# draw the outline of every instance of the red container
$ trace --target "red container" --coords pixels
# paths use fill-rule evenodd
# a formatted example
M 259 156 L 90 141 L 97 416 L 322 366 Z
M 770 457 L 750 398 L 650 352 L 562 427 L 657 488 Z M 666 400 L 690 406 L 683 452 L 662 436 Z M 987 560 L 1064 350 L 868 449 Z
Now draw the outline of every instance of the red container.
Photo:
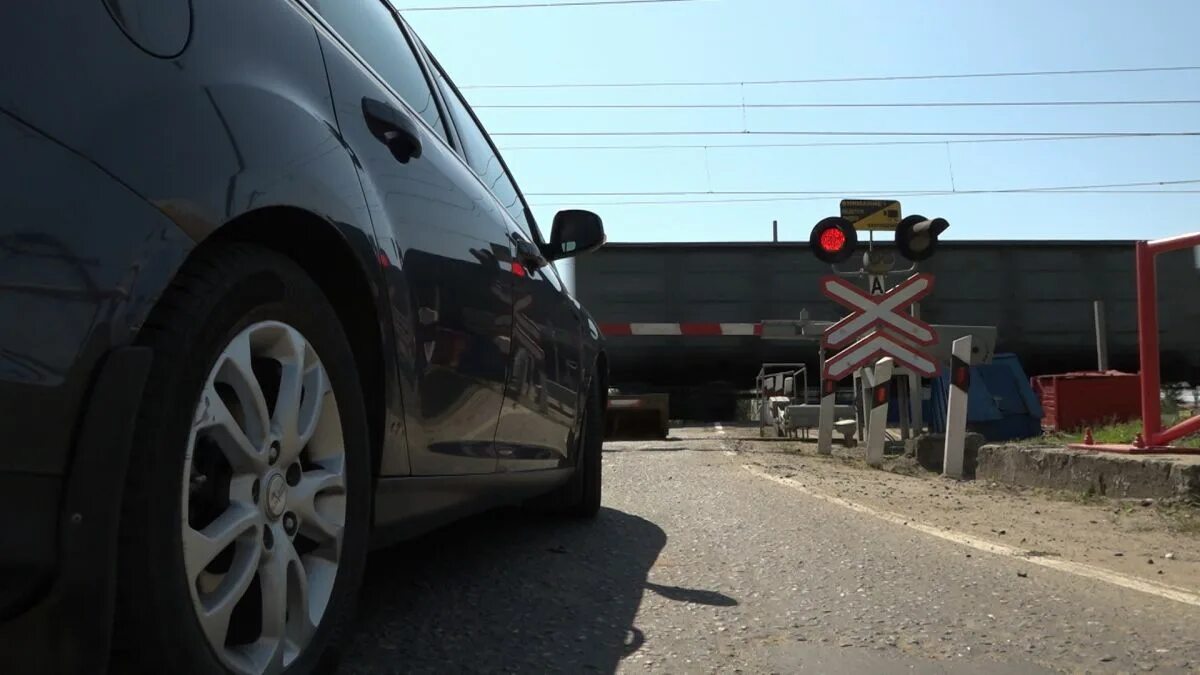
M 1138 419 L 1141 415 L 1140 402 L 1139 375 L 1112 371 L 1103 372 L 1091 371 L 1039 376 L 1034 379 L 1033 387 L 1040 399 L 1044 412 L 1042 427 L 1047 430 L 1060 431 L 1075 431 L 1085 426 Z

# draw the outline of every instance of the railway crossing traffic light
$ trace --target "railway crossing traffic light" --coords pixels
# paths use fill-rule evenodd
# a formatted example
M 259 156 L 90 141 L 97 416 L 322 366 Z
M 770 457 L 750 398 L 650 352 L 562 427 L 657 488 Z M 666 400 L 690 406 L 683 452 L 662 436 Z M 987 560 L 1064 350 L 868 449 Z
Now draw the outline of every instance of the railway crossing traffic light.
M 846 261 L 853 253 L 857 245 L 857 234 L 853 225 L 846 219 L 839 217 L 828 217 L 817 223 L 810 236 L 810 248 L 820 261 L 830 264 L 835 264 Z
M 901 256 L 913 262 L 918 262 L 929 259 L 935 253 L 938 238 L 950 225 L 944 218 L 928 219 L 920 215 L 913 215 L 900 219 L 900 206 L 898 202 L 879 200 L 844 200 L 842 217 L 827 217 L 817 223 L 810 234 L 809 246 L 814 255 L 821 261 L 828 264 L 837 264 L 848 260 L 854 253 L 858 243 L 857 229 L 884 230 L 894 229 L 896 246 Z
M 895 237 L 896 244 L 901 255 L 911 261 L 917 262 L 931 258 L 935 251 L 938 236 L 949 227 L 949 222 L 942 218 L 936 218 L 929 220 L 919 215 L 912 215 L 905 218 L 897 225 Z

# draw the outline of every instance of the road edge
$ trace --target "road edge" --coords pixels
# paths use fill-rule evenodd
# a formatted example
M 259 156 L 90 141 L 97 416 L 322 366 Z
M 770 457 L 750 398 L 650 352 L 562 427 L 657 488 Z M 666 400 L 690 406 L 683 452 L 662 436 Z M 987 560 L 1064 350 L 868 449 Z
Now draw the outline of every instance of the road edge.
M 775 475 L 757 465 L 743 464 L 741 468 L 758 477 L 775 482 L 817 499 L 889 522 L 913 529 L 938 538 L 999 556 L 1019 559 L 1025 562 L 1093 580 L 1194 606 L 1200 608 L 1200 594 L 1181 588 L 1155 582 L 1087 564 L 1066 560 L 1028 555 L 1028 551 L 982 539 L 965 533 L 917 522 L 909 517 L 876 508 L 811 489 L 790 478 Z

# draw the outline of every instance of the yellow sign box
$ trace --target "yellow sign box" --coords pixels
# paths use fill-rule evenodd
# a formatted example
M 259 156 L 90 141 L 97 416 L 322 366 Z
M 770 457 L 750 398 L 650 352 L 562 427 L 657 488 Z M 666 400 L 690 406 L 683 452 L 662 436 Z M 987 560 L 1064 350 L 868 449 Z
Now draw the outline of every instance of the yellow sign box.
M 867 230 L 894 231 L 902 218 L 900 202 L 893 200 L 841 200 L 840 205 L 840 216 L 853 224 L 856 230 Z

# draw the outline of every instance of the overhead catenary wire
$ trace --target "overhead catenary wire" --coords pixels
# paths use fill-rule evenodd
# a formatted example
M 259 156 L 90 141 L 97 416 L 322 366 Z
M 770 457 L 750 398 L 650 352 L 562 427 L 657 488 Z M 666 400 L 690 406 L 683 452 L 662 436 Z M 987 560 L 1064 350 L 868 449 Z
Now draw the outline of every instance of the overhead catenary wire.
M 476 5 L 434 6 L 422 6 L 396 9 L 400 12 L 466 11 L 477 10 L 556 8 L 614 5 L 656 4 L 669 3 L 698 2 L 703 0 L 569 0 L 561 2 L 543 2 Z
M 1066 101 L 1005 101 L 879 102 L 857 103 L 849 102 L 793 103 L 708 103 L 691 104 L 687 103 L 671 104 L 664 103 L 586 104 L 559 103 L 543 104 L 485 104 L 471 106 L 476 109 L 517 110 L 690 110 L 713 109 L 868 109 L 891 108 L 943 108 L 966 107 L 1085 107 L 1195 105 L 1200 104 L 1200 99 L 1153 99 L 1149 100 L 1088 100 Z
M 739 143 L 669 144 L 567 145 L 507 146 L 500 148 L 503 152 L 516 151 L 544 151 L 615 150 L 712 149 L 779 148 L 848 147 L 869 147 L 923 145 L 1056 142 L 1064 141 L 1141 138 L 1132 136 L 1115 136 L 1103 134 L 991 138 L 978 138 L 935 140 L 854 141 L 837 141 L 802 143 L 759 143 L 743 144 Z
M 1091 131 L 1069 132 L 1064 131 L 1048 132 L 1012 131 L 887 131 L 836 130 L 666 130 L 619 131 L 583 130 L 579 131 L 514 131 L 489 133 L 493 137 L 555 137 L 684 136 L 840 136 L 885 137 L 889 136 L 910 137 L 1043 137 L 1076 136 L 1143 137 L 1189 137 L 1200 136 L 1200 131 L 1168 131 L 1162 132 L 1140 131 Z
M 1093 69 L 1078 69 L 932 74 L 860 76 L 817 78 L 753 80 L 621 82 L 587 83 L 575 82 L 510 84 L 481 84 L 460 86 L 460 89 L 486 89 L 613 88 L 754 86 L 839 83 L 894 81 L 968 79 L 1020 77 L 1065 77 L 1095 75 L 1200 71 L 1200 65 L 1178 65 L 1172 66 L 1133 67 Z
M 597 207 L 638 205 L 642 206 L 671 205 L 776 203 L 789 202 L 821 201 L 848 197 L 841 193 L 821 195 L 708 199 L 629 200 L 592 202 L 583 200 L 544 202 L 530 202 L 530 206 L 543 207 L 574 206 L 586 205 Z M 976 195 L 1028 195 L 1032 194 L 1049 195 L 1143 195 L 1148 196 L 1189 195 L 1200 194 L 1200 190 L 1125 190 L 1116 189 L 1112 190 L 1059 190 L 1053 191 L 1031 190 L 1006 190 L 998 192 L 986 191 L 937 191 L 888 193 L 889 198 L 914 197 L 946 197 Z M 849 193 L 864 196 L 870 193 Z
M 810 191 L 783 190 L 713 191 L 633 191 L 561 192 L 529 192 L 525 196 L 550 197 L 577 196 L 589 197 L 610 196 L 626 197 L 631 196 L 691 196 L 710 195 L 733 196 L 756 195 L 754 196 L 869 194 L 890 194 L 915 191 L 910 189 L 904 190 L 872 189 L 874 190 L 832 190 Z M 1195 184 L 1200 184 L 1200 178 L 1171 180 L 1082 185 L 1028 187 L 1001 189 L 951 191 L 957 193 L 985 192 L 991 194 L 1007 192 L 1053 192 L 1057 191 L 1147 187 L 1160 187 Z M 930 192 L 932 190 L 918 190 L 914 192 Z

